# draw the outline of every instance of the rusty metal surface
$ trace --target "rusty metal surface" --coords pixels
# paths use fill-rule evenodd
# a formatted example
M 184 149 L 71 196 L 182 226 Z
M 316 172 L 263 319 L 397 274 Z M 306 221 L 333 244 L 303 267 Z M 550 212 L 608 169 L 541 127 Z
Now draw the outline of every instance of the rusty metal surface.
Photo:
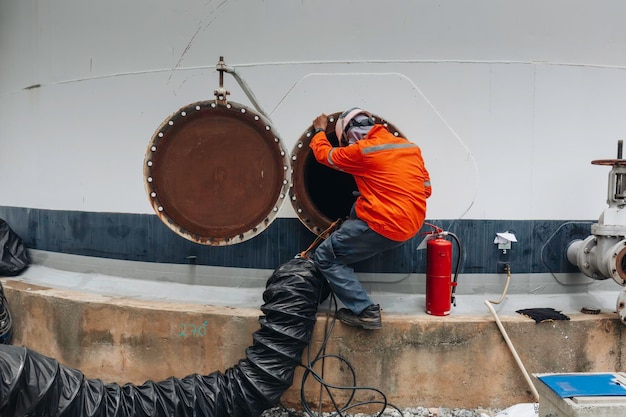
M 331 223 L 339 218 L 344 218 L 348 216 L 356 197 L 353 193 L 357 191 L 356 184 L 352 175 L 329 168 L 317 162 L 309 145 L 312 135 L 313 128 L 311 124 L 305 131 L 298 140 L 291 153 L 291 166 L 292 170 L 291 179 L 290 199 L 296 214 L 302 223 L 312 232 L 317 234 L 329 227 Z M 338 146 L 338 141 L 334 130 L 337 118 L 342 112 L 337 112 L 329 115 L 329 121 L 326 131 L 327 138 L 333 146 Z M 376 123 L 385 125 L 396 136 L 404 136 L 395 126 L 377 115 L 373 115 Z
M 626 166 L 626 160 L 622 159 L 607 159 L 603 160 L 592 160 L 591 163 L 595 165 L 612 166 Z
M 247 107 L 235 103 L 219 104 L 214 101 L 204 101 L 185 106 L 164 121 L 155 133 L 147 151 L 144 166 L 144 179 L 150 201 L 156 213 L 169 228 L 189 240 L 206 245 L 227 245 L 241 242 L 255 236 L 269 226 L 275 217 L 287 191 L 288 185 L 286 178 L 288 162 L 280 140 L 266 119 Z

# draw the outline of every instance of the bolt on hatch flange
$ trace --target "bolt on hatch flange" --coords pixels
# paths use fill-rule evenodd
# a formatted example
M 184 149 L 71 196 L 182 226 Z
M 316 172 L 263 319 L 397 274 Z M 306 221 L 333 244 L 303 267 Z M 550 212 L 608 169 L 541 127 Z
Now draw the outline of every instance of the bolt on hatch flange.
M 267 119 L 253 110 L 238 103 L 214 100 L 193 103 L 183 107 L 166 119 L 155 132 L 148 147 L 144 162 L 144 183 L 151 204 L 157 215 L 171 230 L 191 241 L 206 245 L 229 245 L 245 241 L 257 235 L 267 228 L 275 218 L 288 192 L 287 174 L 289 163 L 287 155 L 278 136 Z

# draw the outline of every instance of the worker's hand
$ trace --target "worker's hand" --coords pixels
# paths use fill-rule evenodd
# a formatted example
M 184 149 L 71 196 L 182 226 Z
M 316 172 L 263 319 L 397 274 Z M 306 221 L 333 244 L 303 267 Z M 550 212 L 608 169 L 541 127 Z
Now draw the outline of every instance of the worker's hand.
M 326 130 L 328 123 L 328 117 L 326 114 L 322 113 L 322 114 L 316 117 L 313 122 L 313 128 L 314 130 L 320 128 Z

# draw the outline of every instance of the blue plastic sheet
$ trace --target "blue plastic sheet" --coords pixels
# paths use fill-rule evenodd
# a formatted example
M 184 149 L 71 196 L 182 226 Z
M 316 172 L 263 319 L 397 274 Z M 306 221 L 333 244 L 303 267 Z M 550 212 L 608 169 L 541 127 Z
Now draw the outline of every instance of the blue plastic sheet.
M 581 374 L 560 374 L 546 375 L 538 377 L 541 381 L 549 387 L 558 395 L 563 398 L 582 396 L 626 396 L 626 387 L 618 383 L 614 373 L 607 373 L 589 374 L 583 373 Z

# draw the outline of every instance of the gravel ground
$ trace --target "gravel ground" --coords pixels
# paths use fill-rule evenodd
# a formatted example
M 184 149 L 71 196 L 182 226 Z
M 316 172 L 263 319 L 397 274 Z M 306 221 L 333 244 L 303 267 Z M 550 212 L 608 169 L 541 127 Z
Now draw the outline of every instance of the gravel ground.
M 403 409 L 401 416 L 397 409 L 390 408 L 386 409 L 382 416 L 383 417 L 496 417 L 501 410 L 493 409 L 472 409 L 442 408 L 412 407 Z M 282 408 L 274 408 L 264 412 L 262 417 L 287 417 L 302 416 L 306 417 L 306 414 L 290 409 L 287 411 Z M 361 413 L 347 414 L 347 416 L 356 417 L 375 417 L 376 415 L 372 415 Z M 332 417 L 333 413 L 322 413 L 322 417 Z

